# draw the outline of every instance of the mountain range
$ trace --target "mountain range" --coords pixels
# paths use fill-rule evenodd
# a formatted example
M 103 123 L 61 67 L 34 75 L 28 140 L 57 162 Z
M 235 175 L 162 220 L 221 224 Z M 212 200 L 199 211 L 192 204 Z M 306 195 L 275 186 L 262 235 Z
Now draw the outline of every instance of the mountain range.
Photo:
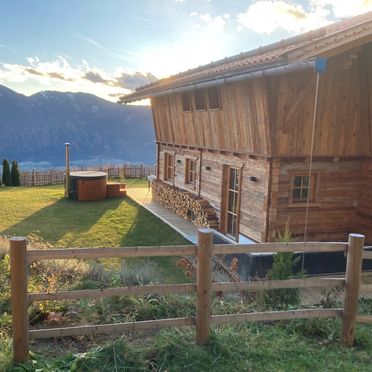
M 155 162 L 155 139 L 150 106 L 121 105 L 107 101 L 91 94 L 83 93 L 69 93 L 53 91 L 45 91 L 37 93 L 29 97 L 18 93 L 0 84 L 0 159 L 6 158 L 20 162 L 45 162 L 53 166 L 64 165 L 64 143 L 69 141 L 71 160 L 76 162 L 107 162 L 114 161 L 140 162 L 151 164 Z

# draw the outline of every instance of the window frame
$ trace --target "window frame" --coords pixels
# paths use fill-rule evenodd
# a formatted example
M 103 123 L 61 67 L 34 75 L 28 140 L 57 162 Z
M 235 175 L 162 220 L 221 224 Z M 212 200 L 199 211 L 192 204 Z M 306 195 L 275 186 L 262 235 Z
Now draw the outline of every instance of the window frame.
M 310 189 L 309 206 L 318 206 L 317 202 L 319 195 L 318 189 L 319 191 L 319 183 L 320 177 L 319 173 L 312 173 L 310 178 L 308 187 L 303 187 L 303 180 L 301 180 L 301 186 L 295 186 L 295 180 L 297 176 L 302 178 L 310 176 L 305 172 L 295 172 L 290 175 L 289 196 L 289 202 L 290 206 L 297 206 L 302 207 L 306 206 L 307 202 L 307 197 L 303 199 L 296 199 L 294 196 L 294 190 L 297 189 L 303 190 L 305 189 L 309 190 Z
M 195 90 L 193 95 L 194 99 L 193 101 L 194 105 L 195 111 L 207 111 L 207 103 L 206 90 L 204 89 L 198 89 L 196 90 Z M 203 106 L 202 108 L 198 108 L 197 94 L 201 96 L 200 97 L 203 101 Z
M 169 153 L 170 152 L 165 152 L 164 155 L 164 181 L 174 182 L 175 164 L 175 154 Z M 171 163 L 168 161 L 171 160 Z
M 235 165 L 224 164 L 222 169 L 221 202 L 221 207 L 220 230 L 223 234 L 236 241 L 239 241 L 240 228 L 241 202 L 242 183 L 243 173 L 243 167 Z M 234 219 L 233 223 L 235 231 L 229 231 L 229 216 Z M 234 188 L 231 188 L 232 175 L 233 171 L 235 173 Z M 233 203 L 235 210 L 230 210 L 229 201 L 233 200 Z M 230 196 L 234 197 L 230 200 Z
M 218 86 L 214 87 L 206 88 L 206 92 L 207 102 L 208 100 L 207 104 L 208 110 L 215 111 L 222 110 L 222 106 L 221 99 L 220 90 Z M 210 105 L 210 95 L 209 93 L 212 89 L 216 91 L 217 95 L 218 103 L 218 107 L 213 107 L 213 109 Z
M 197 160 L 195 159 L 190 158 L 186 157 L 185 162 L 185 185 L 193 186 L 195 188 L 196 183 L 197 169 Z M 190 164 L 193 164 L 193 169 L 190 168 Z M 192 176 L 192 177 L 189 176 L 193 175 Z
M 192 112 L 193 110 L 192 100 L 192 96 L 190 92 L 183 92 L 185 93 L 181 93 L 181 103 L 183 112 Z M 187 98 L 189 109 L 185 109 L 185 104 L 184 106 L 185 101 L 183 100 L 186 98 L 187 96 Z

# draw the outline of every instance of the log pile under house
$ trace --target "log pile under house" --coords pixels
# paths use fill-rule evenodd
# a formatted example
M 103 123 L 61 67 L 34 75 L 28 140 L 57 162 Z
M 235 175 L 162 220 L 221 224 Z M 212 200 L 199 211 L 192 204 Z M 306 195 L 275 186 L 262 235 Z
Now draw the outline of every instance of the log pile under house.
M 278 231 L 283 231 L 287 225 L 295 238 L 304 240 L 304 231 L 308 240 L 345 240 L 349 231 L 364 233 L 369 244 L 372 240 L 372 11 L 319 29 L 181 73 L 140 88 L 135 92 L 121 98 L 123 104 L 147 98 L 151 99 L 157 147 L 157 180 L 154 191 L 156 200 L 166 200 L 169 208 L 180 211 L 184 218 L 190 218 L 190 205 L 196 201 L 209 203 L 205 212 L 200 212 L 195 220 L 200 225 L 208 224 L 238 242 L 246 237 L 258 242 L 273 241 Z M 205 215 L 212 216 L 210 223 L 206 222 Z M 184 194 L 184 198 L 177 199 L 175 194 Z

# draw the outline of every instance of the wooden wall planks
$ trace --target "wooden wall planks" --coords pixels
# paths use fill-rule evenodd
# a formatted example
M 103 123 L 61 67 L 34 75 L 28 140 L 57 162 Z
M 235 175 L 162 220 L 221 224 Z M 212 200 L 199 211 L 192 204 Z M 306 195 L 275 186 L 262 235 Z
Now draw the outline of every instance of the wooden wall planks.
M 361 183 L 361 170 L 363 165 L 361 161 L 349 161 L 327 162 L 316 161 L 313 165 L 313 171 L 317 176 L 317 193 L 315 203 L 309 209 L 308 229 L 310 241 L 319 240 L 346 240 L 348 232 L 361 232 L 357 217 L 358 212 L 362 205 L 368 205 L 367 210 L 369 210 L 371 204 L 366 204 L 360 200 L 361 189 L 364 187 Z M 296 163 L 289 163 L 281 162 L 279 175 L 273 182 L 273 192 L 271 197 L 274 201 L 271 208 L 276 209 L 269 214 L 273 216 L 269 228 L 269 239 L 273 240 L 276 232 L 284 230 L 287 223 L 292 234 L 299 239 L 303 238 L 306 207 L 290 203 L 290 175 L 294 172 L 308 172 L 308 164 L 302 162 Z M 370 233 L 366 235 L 371 239 L 372 235 Z
M 260 242 L 265 240 L 266 226 L 266 208 L 268 197 L 268 179 L 270 163 L 266 160 L 260 159 L 251 159 L 247 156 L 238 157 L 236 156 L 213 153 L 204 150 L 202 153 L 200 196 L 208 200 L 220 219 L 221 205 L 222 185 L 223 165 L 225 164 L 241 168 L 242 182 L 241 192 L 240 221 L 240 232 Z M 175 186 L 197 194 L 198 188 L 200 152 L 185 149 L 170 147 L 162 145 L 160 153 L 160 179 L 164 181 L 164 167 L 163 165 L 164 153 L 168 151 L 175 151 L 176 162 L 175 167 Z M 185 184 L 185 177 L 184 177 L 186 157 L 196 157 L 198 162 L 195 187 Z M 256 182 L 248 180 L 252 176 L 256 177 Z M 167 182 L 169 185 L 173 182 Z
M 372 59 L 371 45 L 367 45 L 360 53 L 354 50 L 332 58 L 328 62 L 327 70 L 320 79 L 314 153 L 319 156 L 352 156 L 371 155 L 369 133 L 372 122 L 368 114 L 371 104 L 368 100 L 372 89 L 372 80 L 368 80 L 367 69 L 371 69 Z M 306 156 L 310 153 L 316 74 L 310 71 L 274 77 L 268 80 L 270 128 L 274 135 L 273 141 L 275 150 L 273 154 L 279 156 Z
M 268 154 L 270 134 L 266 128 L 267 114 L 266 89 L 262 78 L 249 81 L 221 87 L 220 91 L 222 110 L 214 110 L 183 112 L 180 95 L 161 96 L 152 98 L 152 105 L 157 136 L 157 140 L 162 142 L 218 149 L 234 150 L 249 153 L 259 153 Z

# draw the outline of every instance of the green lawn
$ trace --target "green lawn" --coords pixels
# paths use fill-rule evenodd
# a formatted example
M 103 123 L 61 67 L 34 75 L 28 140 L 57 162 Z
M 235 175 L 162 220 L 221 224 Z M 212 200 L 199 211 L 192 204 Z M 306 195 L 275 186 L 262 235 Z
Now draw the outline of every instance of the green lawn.
M 0 235 L 15 236 L 37 235 L 54 247 L 109 247 L 187 244 L 186 240 L 172 229 L 128 197 L 123 199 L 117 198 L 94 202 L 78 202 L 63 198 L 63 186 L 31 187 L 0 187 Z M 176 258 L 163 258 L 154 260 L 159 263 L 161 270 L 167 276 L 167 280 L 183 280 L 183 273 L 175 266 Z M 147 180 L 130 179 L 126 180 L 127 187 L 147 187 Z

